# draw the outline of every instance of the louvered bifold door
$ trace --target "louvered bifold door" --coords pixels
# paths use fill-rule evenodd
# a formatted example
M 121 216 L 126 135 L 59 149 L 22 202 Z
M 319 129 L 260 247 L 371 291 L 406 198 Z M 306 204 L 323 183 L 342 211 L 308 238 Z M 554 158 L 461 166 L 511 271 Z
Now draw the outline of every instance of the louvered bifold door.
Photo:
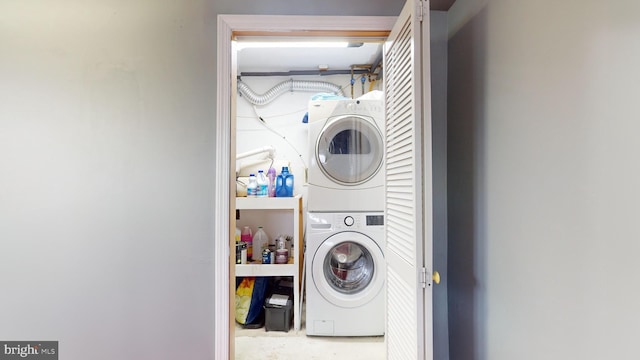
M 385 45 L 384 64 L 386 131 L 385 177 L 386 189 L 386 249 L 385 256 L 387 260 L 387 326 L 386 331 L 387 359 L 432 359 L 431 340 L 425 338 L 426 333 L 430 334 L 430 330 L 425 331 L 425 301 L 430 302 L 430 291 L 426 300 L 423 286 L 424 242 L 423 161 L 423 146 L 431 146 L 430 139 L 424 144 L 423 137 L 423 86 L 429 86 L 429 73 L 426 74 L 426 85 L 423 84 L 422 43 L 422 26 L 428 26 L 428 9 L 422 17 L 422 4 L 414 0 L 408 0 Z

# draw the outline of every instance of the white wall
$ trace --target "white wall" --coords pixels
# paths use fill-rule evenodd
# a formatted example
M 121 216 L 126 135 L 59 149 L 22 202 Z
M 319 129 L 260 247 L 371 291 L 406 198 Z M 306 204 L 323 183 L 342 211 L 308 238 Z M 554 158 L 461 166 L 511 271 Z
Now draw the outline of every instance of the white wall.
M 0 220 L 1 340 L 59 340 L 61 359 L 203 359 L 213 357 L 213 259 L 214 110 L 215 67 L 214 26 L 204 2 L 127 1 L 44 2 L 26 1 L 0 3 Z
M 310 153 L 308 137 L 308 124 L 302 122 L 304 116 L 307 112 L 310 98 L 319 92 L 288 92 L 277 97 L 270 103 L 256 107 L 239 95 L 237 102 L 237 133 L 236 152 L 240 153 L 270 145 L 275 148 L 276 163 L 281 162 L 290 164 L 290 170 L 294 175 L 294 193 L 303 195 L 305 201 L 307 190 L 305 177 L 306 169 L 309 165 Z M 242 81 L 253 91 L 258 94 L 263 94 L 281 82 L 291 79 L 303 81 L 317 81 L 328 82 L 344 88 L 345 96 L 350 96 L 350 75 L 332 75 L 330 76 L 304 76 L 282 77 L 277 76 L 259 77 L 243 77 Z M 255 156 L 243 161 L 243 163 L 251 163 L 261 156 Z M 359 82 L 354 93 L 355 97 L 361 96 Z M 264 124 L 259 120 L 258 115 L 265 120 Z M 276 167 L 279 174 L 282 167 Z
M 636 336 L 640 331 L 640 284 L 636 279 L 640 232 L 636 225 L 640 195 L 640 171 L 636 159 L 640 151 L 637 101 L 640 73 L 635 70 L 640 60 L 640 23 L 638 19 L 640 4 L 627 0 L 611 4 L 593 1 L 539 1 L 531 2 L 458 0 L 450 11 L 449 72 L 449 280 L 451 344 L 451 359 L 628 359 L 637 358 Z

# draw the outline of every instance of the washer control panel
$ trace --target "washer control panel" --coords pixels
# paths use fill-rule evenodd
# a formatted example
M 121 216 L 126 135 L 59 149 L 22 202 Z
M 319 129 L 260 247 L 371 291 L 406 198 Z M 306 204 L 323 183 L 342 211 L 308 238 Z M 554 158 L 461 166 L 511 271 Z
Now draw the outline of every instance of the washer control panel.
M 383 213 L 338 213 L 333 215 L 333 223 L 336 229 L 348 229 L 353 230 L 358 229 L 362 229 L 366 227 L 380 227 L 384 226 L 384 217 Z

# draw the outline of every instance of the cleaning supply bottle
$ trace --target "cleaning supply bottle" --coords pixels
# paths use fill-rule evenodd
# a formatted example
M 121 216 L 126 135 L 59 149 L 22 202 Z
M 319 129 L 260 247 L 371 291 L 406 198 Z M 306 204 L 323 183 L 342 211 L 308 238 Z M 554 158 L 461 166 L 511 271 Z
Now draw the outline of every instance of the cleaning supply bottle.
M 285 179 L 285 187 L 287 192 L 287 196 L 289 197 L 293 197 L 294 193 L 294 176 L 292 173 L 286 172 L 288 173 Z
M 247 197 L 256 197 L 257 195 L 258 187 L 256 175 L 252 173 L 249 177 L 249 182 L 247 186 Z
M 247 256 L 248 258 L 252 258 L 253 252 L 253 248 L 252 244 L 253 240 L 253 236 L 251 228 L 248 226 L 244 226 L 244 227 L 241 233 L 241 242 L 242 242 L 246 243 L 247 247 Z
M 293 180 L 294 182 L 293 174 L 289 173 L 288 167 L 284 166 L 282 169 L 281 174 L 277 176 L 276 183 L 276 197 L 293 197 Z
M 268 247 L 268 237 L 262 226 L 259 226 L 257 231 L 253 236 L 252 242 L 253 248 L 252 260 L 257 261 L 262 260 L 262 254 L 264 250 Z
M 267 197 L 268 195 L 268 181 L 263 171 L 264 170 L 259 170 L 257 177 L 257 197 Z
M 235 232 L 236 256 L 236 264 L 241 264 L 246 263 L 246 248 L 242 245 L 246 245 L 245 244 L 241 242 L 241 231 L 236 225 Z
M 267 174 L 268 182 L 268 196 L 271 197 L 275 197 L 276 195 L 276 172 L 275 168 L 271 167 L 268 170 Z

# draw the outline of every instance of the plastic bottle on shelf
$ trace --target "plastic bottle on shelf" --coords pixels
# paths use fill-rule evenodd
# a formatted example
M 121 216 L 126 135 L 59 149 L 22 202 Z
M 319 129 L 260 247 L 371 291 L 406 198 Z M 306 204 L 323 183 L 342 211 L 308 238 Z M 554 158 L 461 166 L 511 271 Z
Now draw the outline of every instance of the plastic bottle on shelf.
M 293 197 L 294 189 L 294 175 L 291 173 L 287 172 L 287 175 L 285 179 L 285 187 L 287 192 L 287 196 L 289 197 Z
M 278 264 L 287 264 L 288 262 L 288 258 L 289 256 L 288 251 L 285 247 L 285 249 L 277 249 L 276 252 L 276 256 L 275 263 Z
M 277 242 L 278 238 L 270 238 L 268 241 L 268 246 L 271 251 L 275 252 L 275 251 L 277 248 Z
M 241 231 L 236 225 L 235 232 L 236 254 L 236 264 L 241 264 L 246 263 L 246 244 L 241 241 Z
M 271 197 L 275 197 L 276 195 L 276 172 L 275 168 L 271 167 L 268 170 L 267 174 L 268 182 L 268 196 Z
M 276 182 L 276 197 L 292 197 L 293 193 L 294 179 L 293 174 L 289 173 L 288 167 L 284 166 L 280 175 L 278 175 Z
M 257 177 L 257 197 L 267 197 L 268 195 L 268 181 L 265 175 L 263 170 L 259 170 Z
M 244 227 L 241 233 L 241 241 L 246 243 L 247 245 L 247 256 L 248 258 L 252 258 L 253 252 L 253 248 L 252 244 L 253 240 L 253 236 L 251 228 L 248 226 L 244 226 Z
M 247 197 L 256 197 L 257 195 L 257 187 L 258 187 L 256 175 L 252 173 L 249 177 L 249 182 L 247 186 Z
M 262 254 L 264 250 L 268 247 L 268 237 L 262 226 L 259 226 L 257 231 L 253 236 L 252 242 L 253 248 L 252 260 L 257 261 L 262 260 Z
M 241 241 L 237 243 L 236 244 L 236 264 L 246 264 L 247 262 L 247 248 L 246 243 L 245 243 Z

